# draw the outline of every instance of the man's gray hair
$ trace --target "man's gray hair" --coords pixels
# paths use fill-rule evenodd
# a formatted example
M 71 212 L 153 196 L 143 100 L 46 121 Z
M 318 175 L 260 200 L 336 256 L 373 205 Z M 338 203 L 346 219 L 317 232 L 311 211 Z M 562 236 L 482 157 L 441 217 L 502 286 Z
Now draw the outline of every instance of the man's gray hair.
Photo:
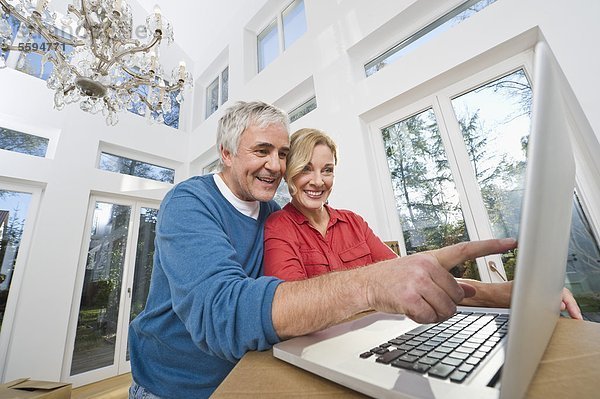
M 221 148 L 228 150 L 233 154 L 237 153 L 241 135 L 248 127 L 253 126 L 264 128 L 270 125 L 282 125 L 289 133 L 289 117 L 286 112 L 272 105 L 258 101 L 249 102 L 239 101 L 227 109 L 219 121 L 217 131 L 217 149 L 219 156 L 218 170 L 222 170 L 224 165 L 221 153 Z

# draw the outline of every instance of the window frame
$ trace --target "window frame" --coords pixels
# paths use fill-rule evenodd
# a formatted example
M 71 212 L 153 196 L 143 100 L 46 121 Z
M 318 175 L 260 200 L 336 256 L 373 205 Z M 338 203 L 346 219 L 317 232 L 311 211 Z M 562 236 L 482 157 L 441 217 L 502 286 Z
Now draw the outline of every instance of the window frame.
M 530 49 L 517 55 L 483 69 L 476 73 L 453 82 L 448 82 L 432 93 L 421 97 L 373 121 L 368 124 L 371 154 L 374 160 L 375 175 L 382 189 L 381 206 L 389 223 L 389 235 L 395 239 L 397 236 L 402 255 L 406 255 L 403 233 L 396 211 L 396 204 L 382 138 L 381 130 L 399 121 L 409 118 L 430 108 L 434 111 L 442 140 L 446 149 L 450 149 L 454 151 L 446 151 L 449 164 L 458 192 L 467 230 L 471 240 L 493 238 L 492 230 L 478 185 L 473 172 L 456 116 L 452 107 L 451 100 L 480 86 L 519 69 L 523 69 L 531 82 L 533 51 Z M 478 270 L 482 281 L 489 282 L 502 282 L 506 275 L 500 256 L 493 255 L 477 259 Z M 494 262 L 502 278 L 487 266 L 490 261 Z
M 261 29 L 259 29 L 256 35 L 256 63 L 257 73 L 259 73 L 265 69 L 280 56 L 300 38 L 305 34 L 308 29 L 306 14 L 306 3 L 302 0 L 292 0 L 283 7 L 279 8 L 274 18 L 270 18 L 267 24 Z M 303 3 L 306 29 L 297 39 L 291 42 L 287 48 L 285 46 L 285 35 L 284 14 L 293 10 L 299 3 Z M 262 38 L 268 36 L 273 28 L 277 30 L 276 35 L 278 43 L 278 51 L 276 55 L 273 59 L 262 65 L 261 60 L 261 47 L 260 45 Z
M 204 104 L 205 104 L 204 110 L 205 114 L 205 120 L 218 111 L 219 108 L 229 100 L 229 66 L 228 64 L 224 67 L 219 69 L 216 77 L 210 81 L 205 90 Z M 216 88 L 217 100 L 217 104 L 216 108 L 209 113 L 209 100 L 210 90 Z M 226 71 L 227 73 L 227 82 L 223 83 L 223 77 Z M 227 91 L 227 98 L 223 98 L 224 91 L 225 87 Z
M 123 339 L 127 333 L 129 322 L 123 324 L 123 320 L 128 320 L 131 304 L 131 299 L 128 295 L 128 288 L 132 287 L 135 272 L 136 248 L 138 242 L 140 209 L 144 207 L 159 209 L 160 201 L 154 201 L 147 199 L 139 199 L 116 195 L 108 195 L 92 192 L 89 197 L 85 223 L 85 227 L 81 234 L 81 242 L 76 279 L 74 284 L 73 297 L 71 304 L 71 313 L 68 326 L 67 337 L 62 365 L 61 380 L 80 385 L 84 385 L 121 374 L 130 371 L 130 361 L 125 361 L 122 355 L 126 353 L 127 342 Z M 84 286 L 85 271 L 90 241 L 90 234 L 92 230 L 94 210 L 97 202 L 101 202 L 131 207 L 131 211 L 128 225 L 127 242 L 121 286 L 119 305 L 119 312 L 114 355 L 116 361 L 111 365 L 95 369 L 71 376 L 71 369 L 76 337 L 82 291 Z
M 0 188 L 4 190 L 28 193 L 32 195 L 28 210 L 27 209 L 26 220 L 19 248 L 19 255 L 17 258 L 7 301 L 3 323 L 4 327 L 0 331 L 0 358 L 5 360 L 0 362 L 0 375 L 3 375 L 9 360 L 7 356 L 18 306 L 18 299 L 22 285 L 28 262 L 28 258 L 32 243 L 35 226 L 43 193 L 45 188 L 43 185 L 35 185 L 23 184 L 19 182 L 10 182 L 0 179 Z

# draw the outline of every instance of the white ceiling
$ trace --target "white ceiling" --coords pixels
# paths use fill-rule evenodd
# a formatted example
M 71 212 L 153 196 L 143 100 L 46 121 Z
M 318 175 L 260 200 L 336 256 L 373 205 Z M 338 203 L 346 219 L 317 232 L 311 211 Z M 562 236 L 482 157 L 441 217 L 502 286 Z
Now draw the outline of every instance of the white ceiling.
M 226 35 L 232 20 L 236 20 L 235 16 L 246 13 L 251 9 L 255 9 L 264 4 L 265 0 L 219 0 L 213 1 L 199 0 L 195 1 L 189 0 L 185 1 L 149 0 L 124 0 L 130 4 L 134 17 L 134 24 L 143 24 L 147 15 L 152 12 L 157 4 L 160 8 L 162 15 L 171 22 L 174 32 L 175 44 L 181 48 L 194 64 L 195 76 L 199 68 L 203 68 L 216 56 L 214 40 Z M 73 3 L 73 0 L 50 0 L 49 8 L 65 14 L 69 3 Z

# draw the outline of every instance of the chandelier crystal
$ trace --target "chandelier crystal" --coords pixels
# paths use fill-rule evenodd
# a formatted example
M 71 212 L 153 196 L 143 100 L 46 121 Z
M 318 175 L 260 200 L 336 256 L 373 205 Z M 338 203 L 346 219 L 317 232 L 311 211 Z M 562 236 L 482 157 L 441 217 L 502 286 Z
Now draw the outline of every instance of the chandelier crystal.
M 48 9 L 48 0 L 0 0 L 0 49 L 5 52 L 13 50 L 42 55 L 42 69 L 49 61 L 53 66 L 53 70 L 47 81 L 47 86 L 54 91 L 54 107 L 60 111 L 67 104 L 79 102 L 81 110 L 95 114 L 102 111 L 108 125 L 115 125 L 118 121 L 117 113 L 126 110 L 143 113 L 144 108 L 147 117 L 151 122 L 164 122 L 164 115 L 172 111 L 173 101 L 181 103 L 183 99 L 183 92 L 192 86 L 193 81 L 183 62 L 173 69 L 171 76 L 167 78 L 159 61 L 160 44 L 164 40 L 170 45 L 173 41 L 173 29 L 157 7 L 145 20 L 146 40 L 134 38 L 133 33 L 139 34 L 140 27 L 134 28 L 130 6 L 124 0 L 76 0 L 69 5 L 67 15 L 60 15 Z M 22 37 L 17 45 L 11 42 L 12 30 L 8 21 L 9 14 L 20 21 Z M 6 67 L 6 61 L 0 52 L 0 68 Z M 33 34 L 40 34 L 43 43 L 33 40 Z

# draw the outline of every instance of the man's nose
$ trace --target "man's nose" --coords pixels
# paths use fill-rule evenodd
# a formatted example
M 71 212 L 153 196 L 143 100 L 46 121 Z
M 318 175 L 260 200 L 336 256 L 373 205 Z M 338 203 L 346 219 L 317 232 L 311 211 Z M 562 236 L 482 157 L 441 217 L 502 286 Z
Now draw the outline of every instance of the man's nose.
M 281 172 L 282 168 L 282 164 L 280 159 L 279 154 L 271 154 L 268 158 L 268 159 L 265 165 L 265 168 L 271 171 L 277 172 Z

